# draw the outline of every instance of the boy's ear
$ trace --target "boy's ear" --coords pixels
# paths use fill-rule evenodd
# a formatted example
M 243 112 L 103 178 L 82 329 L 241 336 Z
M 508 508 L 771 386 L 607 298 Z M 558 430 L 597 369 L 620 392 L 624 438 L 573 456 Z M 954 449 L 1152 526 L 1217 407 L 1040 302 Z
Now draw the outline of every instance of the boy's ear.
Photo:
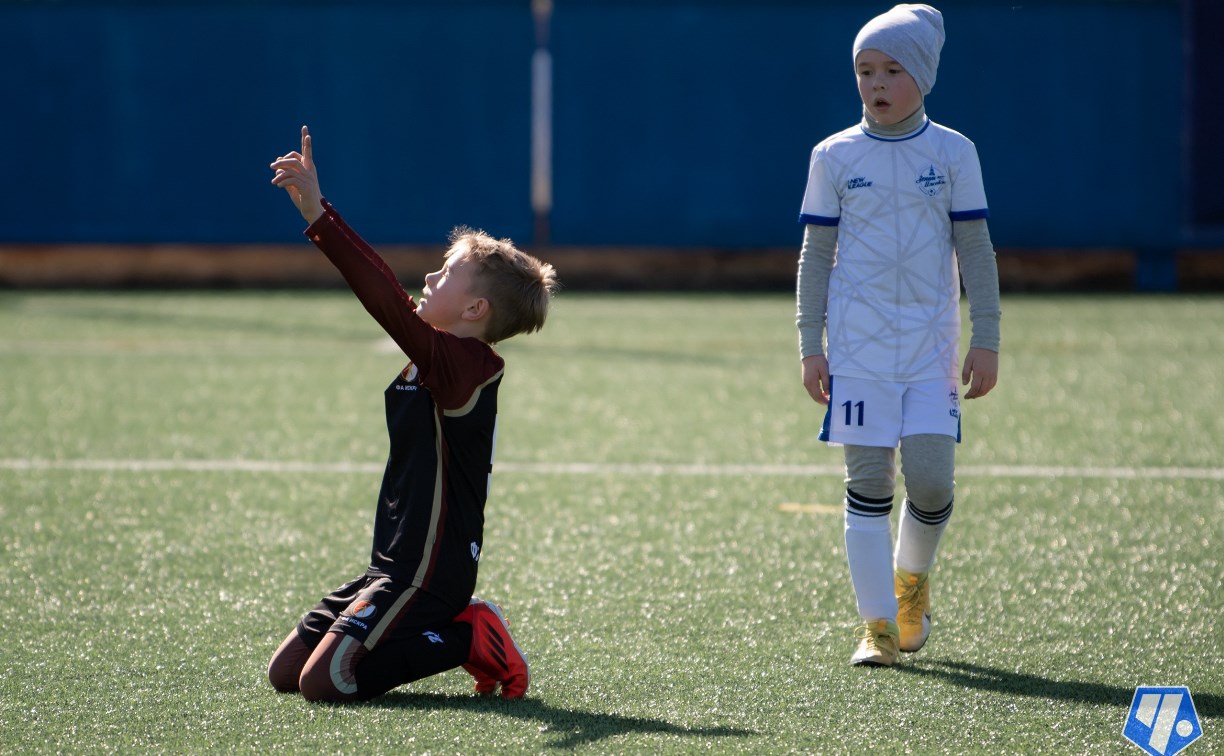
M 461 316 L 463 320 L 472 321 L 478 321 L 487 316 L 491 308 L 490 302 L 486 298 L 480 297 L 472 300 L 464 310 Z

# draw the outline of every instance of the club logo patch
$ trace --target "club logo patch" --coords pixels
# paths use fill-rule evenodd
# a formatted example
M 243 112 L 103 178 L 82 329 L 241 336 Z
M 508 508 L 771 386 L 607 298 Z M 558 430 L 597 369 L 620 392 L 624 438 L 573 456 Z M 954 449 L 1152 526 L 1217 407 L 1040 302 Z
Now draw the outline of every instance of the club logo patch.
M 870 187 L 873 185 L 873 182 L 864 177 L 856 177 L 848 179 L 847 183 L 847 189 L 851 190 Z
M 933 164 L 932 164 L 919 175 L 915 182 L 921 191 L 931 197 L 937 196 L 942 190 L 947 183 L 946 177 L 938 172 Z
M 347 612 L 350 616 L 362 619 L 367 619 L 373 616 L 377 610 L 374 604 L 360 599 L 348 608 Z

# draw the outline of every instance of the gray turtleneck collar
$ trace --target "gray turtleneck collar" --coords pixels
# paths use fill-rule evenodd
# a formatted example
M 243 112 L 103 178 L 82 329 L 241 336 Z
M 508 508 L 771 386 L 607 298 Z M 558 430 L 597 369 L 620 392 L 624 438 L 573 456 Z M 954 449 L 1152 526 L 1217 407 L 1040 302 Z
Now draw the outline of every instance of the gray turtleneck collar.
M 861 125 L 864 131 L 873 135 L 891 138 L 901 137 L 913 133 L 922 127 L 926 120 L 924 104 L 920 106 L 914 113 L 896 124 L 888 125 L 881 124 L 870 116 L 864 109 Z

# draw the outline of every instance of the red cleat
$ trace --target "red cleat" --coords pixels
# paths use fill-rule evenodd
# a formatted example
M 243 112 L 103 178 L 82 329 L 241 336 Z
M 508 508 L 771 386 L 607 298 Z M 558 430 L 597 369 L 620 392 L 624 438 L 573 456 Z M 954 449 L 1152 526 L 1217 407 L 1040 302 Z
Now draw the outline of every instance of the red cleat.
M 473 633 L 468 662 L 462 666 L 475 678 L 475 691 L 480 694 L 492 694 L 500 683 L 502 697 L 506 699 L 517 699 L 524 696 L 529 686 L 530 674 L 526 656 L 518 647 L 509 633 L 508 624 L 502 615 L 500 608 L 491 602 L 473 598 L 467 609 L 456 616 L 454 621 L 471 623 Z

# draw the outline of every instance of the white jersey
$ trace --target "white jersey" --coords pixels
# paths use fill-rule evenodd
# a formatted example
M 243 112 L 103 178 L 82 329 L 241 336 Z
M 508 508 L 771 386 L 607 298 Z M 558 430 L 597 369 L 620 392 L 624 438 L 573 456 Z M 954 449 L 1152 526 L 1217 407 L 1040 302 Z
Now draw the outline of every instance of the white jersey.
M 894 139 L 866 133 L 860 124 L 828 137 L 813 149 L 800 222 L 837 227 L 837 250 L 830 278 L 827 310 L 828 358 L 831 374 L 876 380 L 915 381 L 957 376 L 960 329 L 960 279 L 953 246 L 952 221 L 987 218 L 988 213 L 979 160 L 973 143 L 957 132 L 926 119 L 916 132 Z

